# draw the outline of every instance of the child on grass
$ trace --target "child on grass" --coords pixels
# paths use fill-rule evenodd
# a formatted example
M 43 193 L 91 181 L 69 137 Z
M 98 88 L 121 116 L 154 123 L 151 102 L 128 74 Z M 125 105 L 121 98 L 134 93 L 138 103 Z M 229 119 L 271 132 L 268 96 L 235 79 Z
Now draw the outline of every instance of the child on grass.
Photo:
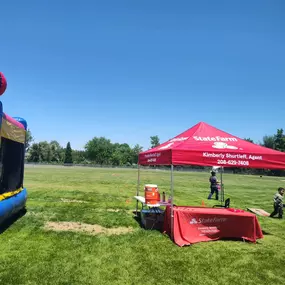
M 213 171 L 212 170 L 211 175 L 209 179 L 210 185 L 210 193 L 208 197 L 208 199 L 211 199 L 213 194 L 215 193 L 215 197 L 217 201 L 219 198 L 218 185 L 219 183 L 217 178 L 216 175 L 215 171 Z
M 278 214 L 278 218 L 282 219 L 283 217 L 283 198 L 285 190 L 284 188 L 280 187 L 279 189 L 278 187 L 278 192 L 274 195 L 273 199 L 274 205 L 273 203 L 274 210 L 271 214 L 270 217 L 274 217 L 277 213 Z

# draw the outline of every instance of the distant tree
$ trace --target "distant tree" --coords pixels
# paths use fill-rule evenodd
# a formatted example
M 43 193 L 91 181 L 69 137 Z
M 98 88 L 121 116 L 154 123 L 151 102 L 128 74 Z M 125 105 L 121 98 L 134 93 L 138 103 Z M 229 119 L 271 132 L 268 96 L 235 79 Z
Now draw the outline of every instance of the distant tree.
M 151 136 L 150 138 L 151 148 L 153 148 L 159 145 L 160 145 L 160 140 L 158 136 L 156 134 L 155 136 Z
M 34 139 L 30 130 L 29 128 L 26 132 L 26 142 L 25 146 L 26 152 L 28 151 L 31 145 L 34 140 Z
M 275 139 L 275 137 L 270 135 L 266 135 L 263 137 L 263 141 L 261 145 L 268 148 L 274 149 Z
M 132 150 L 128 144 L 124 143 L 125 144 L 114 144 L 113 147 L 114 147 L 111 158 L 111 163 L 114 165 L 125 165 L 132 164 Z
M 143 147 L 137 144 L 136 144 L 132 150 L 132 163 L 138 164 L 136 163 L 138 163 L 138 159 L 139 153 L 143 151 Z
M 32 144 L 29 149 L 27 156 L 27 160 L 30 162 L 46 162 L 50 161 L 50 154 L 49 143 L 45 141 L 43 141 L 41 142 Z
M 27 157 L 27 161 L 30 162 L 40 162 L 40 157 L 41 157 L 39 144 L 38 143 L 34 143 L 34 145 L 33 143 L 29 149 L 29 151 Z
M 116 144 L 112 144 L 112 151 L 110 159 L 110 163 L 115 166 L 119 166 L 121 164 L 121 160 L 120 145 L 119 143 L 114 143 Z
M 73 156 L 73 162 L 76 163 L 84 163 L 88 162 L 86 160 L 86 155 L 85 151 L 81 150 L 73 150 L 72 154 Z
M 245 138 L 244 140 L 249 142 L 254 143 L 254 141 L 250 138 Z
M 274 147 L 275 149 L 279 151 L 283 151 L 284 153 L 285 149 L 285 135 L 283 133 L 283 129 L 277 129 L 277 132 L 275 136 Z
M 133 164 L 132 163 L 132 150 L 130 146 L 126 143 L 122 144 L 121 144 L 119 149 L 121 154 L 122 159 L 121 160 L 121 165 Z
M 56 140 L 54 140 L 49 143 L 50 148 L 50 161 L 53 162 L 63 162 L 63 160 L 64 154 L 63 149 L 60 145 Z
M 85 147 L 86 153 L 86 157 L 90 160 L 101 165 L 110 163 L 111 157 L 114 150 L 114 148 L 110 140 L 105 138 L 106 137 L 95 137 L 91 140 L 86 143 Z
M 38 143 L 39 147 L 39 162 L 50 162 L 51 160 L 50 146 L 48 142 L 46 141 L 42 141 Z
M 65 152 L 65 156 L 64 163 L 67 164 L 72 164 L 73 162 L 72 154 L 72 150 L 71 147 L 70 142 L 68 142 L 66 148 Z

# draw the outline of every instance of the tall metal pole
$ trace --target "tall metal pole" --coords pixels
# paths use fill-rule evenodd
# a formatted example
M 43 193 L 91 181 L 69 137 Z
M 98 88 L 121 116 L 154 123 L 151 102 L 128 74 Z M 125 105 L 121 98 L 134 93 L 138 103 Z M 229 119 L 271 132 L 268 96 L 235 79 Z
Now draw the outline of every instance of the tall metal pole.
M 220 180 L 221 186 L 220 185 L 221 195 L 221 202 L 224 202 L 224 194 L 223 179 L 223 172 L 224 168 L 222 166 L 221 169 L 221 182 Z
M 173 166 L 171 163 L 171 239 L 174 240 L 174 215 L 173 204 L 174 196 L 173 179 Z
M 138 163 L 138 172 L 137 187 L 137 196 L 139 196 L 139 192 L 140 182 L 140 166 Z M 136 202 L 136 215 L 137 217 L 138 205 L 138 199 Z

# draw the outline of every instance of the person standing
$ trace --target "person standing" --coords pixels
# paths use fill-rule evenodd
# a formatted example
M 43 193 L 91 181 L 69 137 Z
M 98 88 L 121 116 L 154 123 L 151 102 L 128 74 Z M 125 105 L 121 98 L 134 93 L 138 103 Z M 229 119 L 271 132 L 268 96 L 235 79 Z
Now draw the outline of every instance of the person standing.
M 217 177 L 216 178 L 216 173 L 217 172 L 213 171 L 212 170 L 211 175 L 209 179 L 210 185 L 210 193 L 208 197 L 208 199 L 211 199 L 213 194 L 215 193 L 215 197 L 217 201 L 219 197 L 218 188 L 218 182 L 219 184 Z
M 274 217 L 277 213 L 278 214 L 278 218 L 282 219 L 283 217 L 283 198 L 285 190 L 284 188 L 280 187 L 279 186 L 277 193 L 274 195 L 273 200 L 274 204 L 273 202 L 274 211 L 270 214 L 270 217 Z

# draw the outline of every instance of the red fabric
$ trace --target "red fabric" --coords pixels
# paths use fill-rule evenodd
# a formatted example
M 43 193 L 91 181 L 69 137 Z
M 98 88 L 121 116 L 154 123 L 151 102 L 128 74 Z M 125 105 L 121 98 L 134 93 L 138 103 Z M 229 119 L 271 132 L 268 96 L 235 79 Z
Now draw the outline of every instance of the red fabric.
M 242 238 L 255 243 L 257 239 L 263 238 L 262 230 L 255 215 L 251 213 L 236 209 L 214 208 L 195 207 L 175 206 L 174 209 L 174 241 L 177 245 L 182 246 L 188 245 L 199 242 L 216 240 L 224 238 Z M 170 208 L 169 205 L 166 209 L 164 223 L 164 231 L 171 236 L 170 225 Z
M 5 78 L 3 73 L 1 71 L 0 73 L 0 96 L 4 93 L 7 87 L 7 82 Z
M 254 168 L 277 169 L 285 169 L 285 153 L 277 151 L 254 144 L 222 131 L 205 123 L 202 122 L 197 124 L 183 133 L 168 141 L 154 148 L 139 154 L 139 164 L 144 165 L 189 165 L 212 166 L 235 167 Z

